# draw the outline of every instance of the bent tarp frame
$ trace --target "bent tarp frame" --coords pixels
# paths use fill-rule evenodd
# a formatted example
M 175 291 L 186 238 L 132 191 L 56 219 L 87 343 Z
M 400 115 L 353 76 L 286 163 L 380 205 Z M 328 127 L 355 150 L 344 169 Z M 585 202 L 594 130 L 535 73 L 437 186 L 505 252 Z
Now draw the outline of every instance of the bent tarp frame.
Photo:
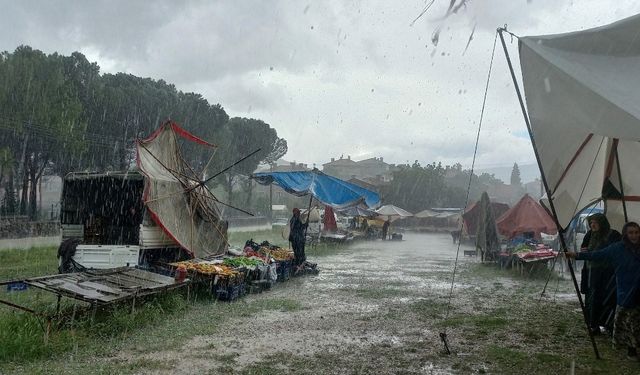
M 143 199 L 152 220 L 174 241 L 188 252 L 197 257 L 204 257 L 224 253 L 227 243 L 227 227 L 217 206 L 218 201 L 182 157 L 178 143 L 178 137 L 205 147 L 215 146 L 192 135 L 173 122 L 167 121 L 148 138 L 137 142 L 137 166 L 145 177 L 145 187 Z
M 275 184 L 279 186 L 289 193 L 298 196 L 303 196 L 310 195 L 322 204 L 330 206 L 337 210 L 341 210 L 350 207 L 363 204 L 370 208 L 374 208 L 380 205 L 380 197 L 377 193 L 348 182 L 326 174 L 316 169 L 310 171 L 286 172 L 263 172 L 253 174 L 252 178 L 260 184 L 264 185 Z

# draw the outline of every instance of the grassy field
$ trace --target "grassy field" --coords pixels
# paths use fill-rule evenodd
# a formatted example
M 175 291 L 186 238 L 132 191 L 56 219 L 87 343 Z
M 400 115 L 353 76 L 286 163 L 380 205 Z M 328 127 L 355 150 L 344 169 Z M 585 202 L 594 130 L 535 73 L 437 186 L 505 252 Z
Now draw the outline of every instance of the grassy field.
M 203 316 L 214 321 L 220 321 L 228 314 L 236 314 L 241 310 L 245 314 L 262 310 L 295 308 L 295 304 L 288 301 L 274 301 L 261 305 L 241 305 L 218 303 L 206 295 L 200 295 L 193 304 L 188 304 L 180 291 L 149 299 L 132 314 L 128 305 L 118 306 L 100 313 L 93 325 L 82 311 L 87 305 L 63 298 L 62 309 L 69 316 L 75 307 L 78 312 L 73 322 L 66 319 L 56 321 L 47 344 L 44 343 L 43 326 L 44 322 L 30 314 L 0 305 L 0 364 L 0 370 L 10 368 L 17 369 L 34 361 L 46 361 L 67 352 L 82 356 L 105 349 L 104 344 L 109 348 L 116 348 L 119 340 L 123 338 L 133 338 L 134 346 L 139 346 L 134 342 L 146 340 L 146 331 L 152 327 L 156 332 L 164 329 L 174 345 L 181 342 L 180 338 L 201 333 L 202 327 L 197 324 L 187 325 L 177 337 L 171 334 L 172 325 L 167 323 L 176 320 L 187 308 L 197 315 L 196 311 L 207 312 Z M 0 250 L 0 280 L 10 280 L 58 273 L 57 247 L 44 247 L 27 249 Z M 57 298 L 53 294 L 35 289 L 22 292 L 7 292 L 4 288 L 0 293 L 0 298 L 31 308 L 38 312 L 53 315 Z M 278 230 L 230 234 L 230 244 L 241 247 L 248 238 L 260 242 L 265 241 L 287 247 Z M 307 253 L 312 256 L 330 255 L 340 249 L 335 246 L 321 244 L 309 249 Z M 166 346 L 167 342 L 139 344 L 149 349 L 158 346 Z

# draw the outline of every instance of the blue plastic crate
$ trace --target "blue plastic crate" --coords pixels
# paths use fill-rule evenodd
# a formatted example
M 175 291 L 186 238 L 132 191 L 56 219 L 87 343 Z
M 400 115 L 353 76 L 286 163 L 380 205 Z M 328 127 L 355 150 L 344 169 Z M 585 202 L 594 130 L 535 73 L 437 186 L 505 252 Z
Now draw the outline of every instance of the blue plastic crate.
M 276 263 L 276 265 L 277 281 L 281 282 L 289 280 L 291 276 L 292 270 L 292 261 L 281 261 Z
M 7 285 L 7 292 L 25 291 L 26 290 L 28 289 L 28 284 L 27 284 L 23 282 L 13 282 L 8 284 Z
M 233 301 L 241 297 L 245 294 L 245 283 L 239 283 L 239 284 L 228 286 L 224 286 L 216 287 L 215 290 L 216 299 L 223 301 Z

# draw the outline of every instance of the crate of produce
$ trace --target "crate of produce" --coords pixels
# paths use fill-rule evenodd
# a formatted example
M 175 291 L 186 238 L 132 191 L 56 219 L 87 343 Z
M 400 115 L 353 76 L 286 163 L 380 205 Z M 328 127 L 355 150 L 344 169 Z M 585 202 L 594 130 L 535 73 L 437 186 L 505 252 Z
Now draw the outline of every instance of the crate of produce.
M 214 293 L 217 300 L 224 301 L 233 301 L 245 295 L 245 282 L 231 285 L 224 284 L 220 285 L 214 285 Z
M 283 261 L 280 261 L 276 262 L 277 281 L 280 282 L 286 281 L 290 279 L 292 271 L 293 263 L 291 260 L 287 260 Z

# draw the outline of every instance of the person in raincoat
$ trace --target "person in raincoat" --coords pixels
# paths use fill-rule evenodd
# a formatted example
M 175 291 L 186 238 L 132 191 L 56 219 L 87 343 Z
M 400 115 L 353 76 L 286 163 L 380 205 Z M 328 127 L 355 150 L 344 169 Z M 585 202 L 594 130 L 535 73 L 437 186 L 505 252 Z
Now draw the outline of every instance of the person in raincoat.
M 303 223 L 300 217 L 300 210 L 297 208 L 293 208 L 293 215 L 289 222 L 290 229 L 289 236 L 289 240 L 291 243 L 294 253 L 295 258 L 294 262 L 297 270 L 304 265 L 306 259 L 304 247 L 305 243 L 305 230 L 308 224 L 307 223 Z
M 581 290 L 585 295 L 585 307 L 587 311 L 589 326 L 594 334 L 600 334 L 600 327 L 605 327 L 610 334 L 613 328 L 613 320 L 616 303 L 615 294 L 616 288 L 614 270 L 612 264 L 606 261 L 593 261 L 585 262 L 582 272 L 581 285 Z M 593 252 L 604 248 L 621 240 L 620 232 L 611 229 L 605 214 L 597 213 L 588 217 L 589 229 L 585 236 L 581 246 L 581 251 Z
M 640 346 L 640 226 L 634 222 L 627 222 L 622 229 L 622 240 L 597 251 L 569 252 L 565 253 L 568 258 L 574 258 L 578 260 L 597 261 L 609 261 L 615 269 L 617 303 L 614 320 L 613 339 L 615 346 L 627 347 L 627 355 L 630 359 L 638 360 L 637 350 Z

